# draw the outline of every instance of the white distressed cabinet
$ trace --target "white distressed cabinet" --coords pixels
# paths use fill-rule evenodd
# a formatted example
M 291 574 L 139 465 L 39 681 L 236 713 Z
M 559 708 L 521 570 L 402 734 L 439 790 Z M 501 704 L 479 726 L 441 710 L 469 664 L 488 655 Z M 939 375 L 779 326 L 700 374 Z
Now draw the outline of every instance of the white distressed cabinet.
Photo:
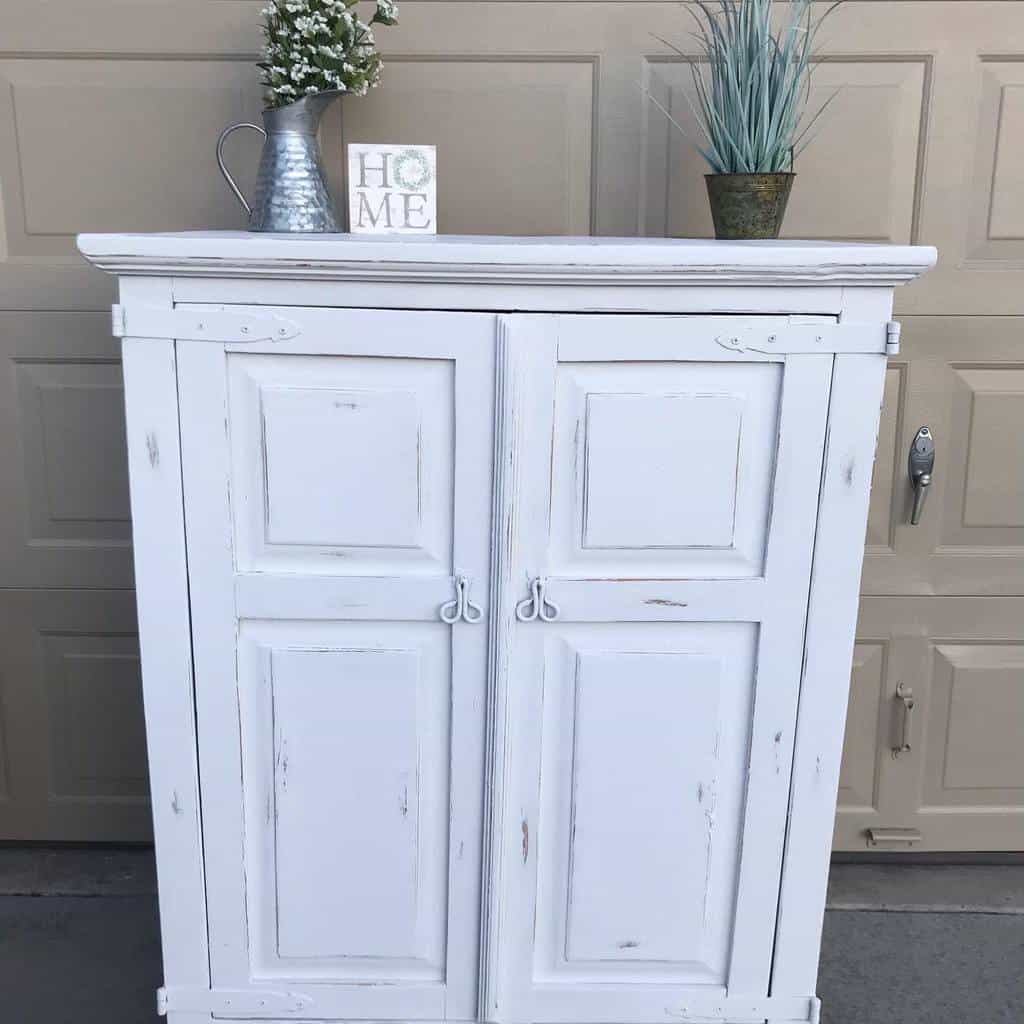
M 886 356 L 899 346 L 890 293 L 934 262 L 934 249 L 890 246 L 570 239 L 276 237 L 212 234 L 82 236 L 79 247 L 94 264 L 121 276 L 113 327 L 123 342 L 138 600 L 165 964 L 161 1006 L 175 1024 L 241 1020 L 637 1024 L 816 1020 L 815 981 L 872 464 Z

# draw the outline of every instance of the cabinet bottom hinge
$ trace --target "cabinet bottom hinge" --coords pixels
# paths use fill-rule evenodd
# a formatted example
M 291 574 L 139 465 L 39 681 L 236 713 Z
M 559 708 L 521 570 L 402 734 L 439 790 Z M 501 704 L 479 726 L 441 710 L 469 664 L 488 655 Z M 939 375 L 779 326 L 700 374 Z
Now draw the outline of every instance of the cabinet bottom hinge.
M 709 1021 L 731 1021 L 736 1020 L 767 1021 L 789 1024 L 820 1024 L 820 1001 L 814 996 L 793 997 L 787 996 L 750 997 L 734 996 L 718 997 L 700 995 L 695 992 L 690 995 L 685 1004 L 666 1007 L 665 1012 L 671 1024 L 705 1024 Z
M 167 986 L 157 989 L 157 1014 L 163 1017 L 172 1012 L 208 1014 L 224 1017 L 263 1017 L 275 1015 L 289 1016 L 311 1010 L 315 1002 L 311 996 L 301 993 L 254 988 L 237 990 L 220 988 L 210 989 L 194 986 Z

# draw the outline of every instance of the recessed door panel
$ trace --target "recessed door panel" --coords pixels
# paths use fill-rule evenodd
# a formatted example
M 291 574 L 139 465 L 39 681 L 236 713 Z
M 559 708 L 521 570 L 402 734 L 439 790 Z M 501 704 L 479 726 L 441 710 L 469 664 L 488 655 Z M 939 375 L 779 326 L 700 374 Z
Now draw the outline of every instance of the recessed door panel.
M 250 931 L 260 959 L 255 966 L 259 977 L 278 974 L 362 978 L 443 980 L 447 894 L 448 776 L 450 645 L 443 623 L 244 624 L 239 647 L 245 783 L 247 788 L 246 858 L 258 880 L 249 899 Z
M 750 624 L 643 623 L 624 626 L 575 625 L 551 630 L 545 641 L 537 941 L 533 971 L 536 982 L 603 981 L 724 982 L 734 901 L 745 756 L 748 749 L 756 627 Z
M 557 372 L 552 474 L 552 566 L 567 574 L 629 568 L 653 576 L 758 576 L 762 573 L 777 433 L 781 370 L 778 363 L 742 364 L 661 362 L 560 363 Z
M 1024 746 L 1020 743 L 1024 717 L 1024 598 L 874 597 L 862 599 L 859 623 L 860 649 L 881 651 L 869 675 L 854 671 L 842 777 L 864 782 L 841 793 L 833 844 L 843 850 L 893 849 L 897 850 L 1016 851 L 1024 847 Z
M 451 559 L 454 375 L 450 360 L 308 355 L 284 357 L 240 353 L 230 358 L 232 440 L 237 500 L 234 512 L 240 568 L 311 572 L 333 575 L 399 571 L 426 574 L 441 572 Z

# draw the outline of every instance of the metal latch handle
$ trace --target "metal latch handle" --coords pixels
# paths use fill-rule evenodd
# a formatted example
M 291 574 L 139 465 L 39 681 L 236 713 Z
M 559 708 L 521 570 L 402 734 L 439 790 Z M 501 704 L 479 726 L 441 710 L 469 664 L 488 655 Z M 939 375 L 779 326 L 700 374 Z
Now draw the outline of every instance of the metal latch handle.
M 549 622 L 555 621 L 560 616 L 560 607 L 546 596 L 547 579 L 539 576 L 533 579 L 530 585 L 530 596 L 518 603 L 515 609 L 516 618 L 523 623 L 538 620 Z
M 483 617 L 483 611 L 481 607 L 471 600 L 468 593 L 471 585 L 470 579 L 464 575 L 458 575 L 455 580 L 456 594 L 454 599 L 443 604 L 439 610 L 439 616 L 444 623 L 451 624 L 461 620 L 470 624 L 479 623 Z
M 931 485 L 935 456 L 934 439 L 928 426 L 922 426 L 917 432 L 911 445 L 908 460 L 908 471 L 913 490 L 913 500 L 910 523 L 914 525 L 919 524 L 928 490 Z

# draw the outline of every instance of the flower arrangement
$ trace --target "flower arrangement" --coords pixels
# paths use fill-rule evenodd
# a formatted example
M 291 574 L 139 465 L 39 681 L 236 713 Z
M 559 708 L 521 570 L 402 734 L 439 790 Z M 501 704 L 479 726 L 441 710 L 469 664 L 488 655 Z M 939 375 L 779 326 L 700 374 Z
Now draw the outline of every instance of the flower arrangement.
M 773 0 L 718 0 L 717 4 L 694 0 L 699 14 L 687 6 L 697 25 L 696 37 L 703 60 L 694 60 L 668 40 L 660 40 L 689 61 L 696 99 L 690 101 L 703 141 L 691 140 L 715 174 L 774 173 L 792 170 L 793 161 L 810 140 L 808 132 L 834 95 L 824 102 L 802 128 L 810 87 L 813 42 L 824 19 L 840 4 L 834 3 L 816 18 L 812 15 L 813 0 L 792 0 L 776 31 L 772 31 Z M 649 92 L 649 98 L 684 136 L 689 134 Z
M 367 24 L 354 11 L 357 0 L 273 0 L 263 11 L 265 44 L 260 64 L 268 108 L 281 107 L 309 95 L 335 90 L 361 96 L 380 81 L 381 56 L 377 51 L 372 28 L 373 24 L 394 25 L 398 19 L 397 4 L 392 0 L 376 0 L 375 12 Z

